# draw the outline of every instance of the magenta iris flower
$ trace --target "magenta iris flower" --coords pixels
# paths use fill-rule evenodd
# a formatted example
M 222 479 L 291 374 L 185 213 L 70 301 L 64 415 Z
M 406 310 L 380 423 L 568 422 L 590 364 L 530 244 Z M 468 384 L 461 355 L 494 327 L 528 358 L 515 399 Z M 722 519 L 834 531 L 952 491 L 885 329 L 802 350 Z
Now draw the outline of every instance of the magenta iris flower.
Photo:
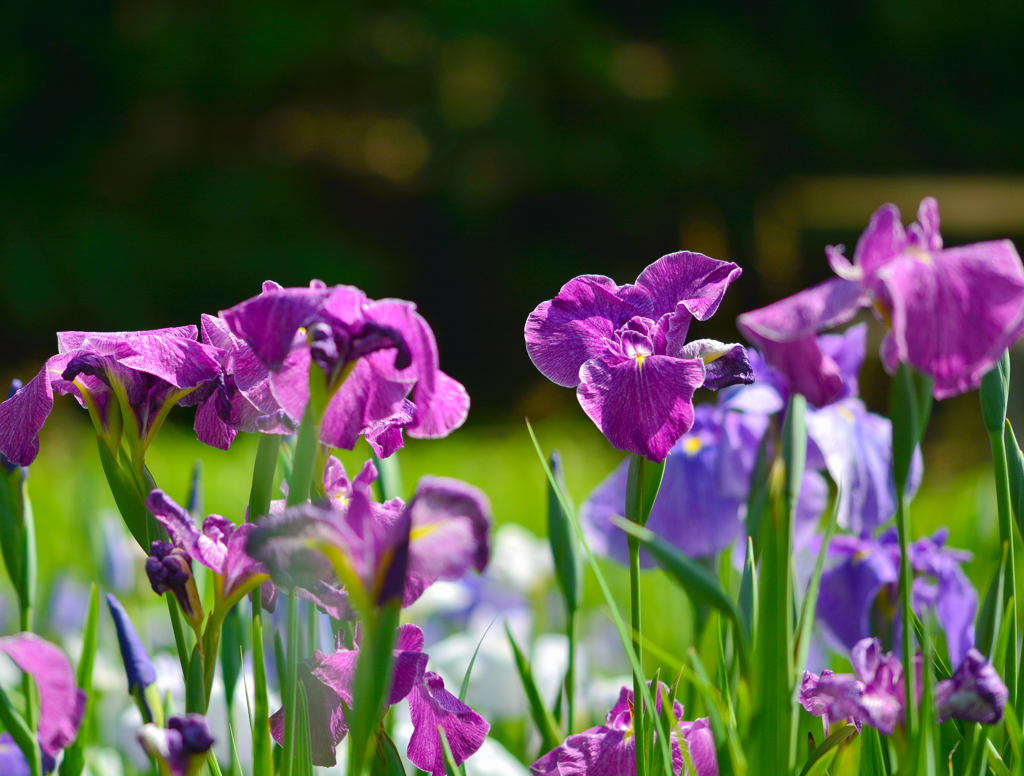
M 53 393 L 73 395 L 90 411 L 98 435 L 111 438 L 110 445 L 115 452 L 121 437 L 122 423 L 131 449 L 144 452 L 172 406 L 183 401 L 196 388 L 219 377 L 218 349 L 198 342 L 196 326 L 149 331 L 113 333 L 58 332 L 58 354 L 49 359 L 36 377 L 0 406 L 0 452 L 15 464 L 27 465 L 33 461 L 39 450 L 38 435 L 53 407 Z
M 409 696 L 409 706 L 413 729 L 407 751 L 410 761 L 419 768 L 435 776 L 444 776 L 445 771 L 443 750 L 438 729 L 443 728 L 456 765 L 460 765 L 480 748 L 491 726 L 478 714 L 445 689 L 444 681 L 437 673 L 425 672 L 420 680 L 414 686 Z
M 31 633 L 25 632 L 13 636 L 0 638 L 0 653 L 6 654 L 20 670 L 32 677 L 38 691 L 39 703 L 37 736 L 43 756 L 56 757 L 60 751 L 75 741 L 84 717 L 87 698 L 85 692 L 77 686 L 75 673 L 65 655 L 57 646 Z
M 615 705 L 607 714 L 605 724 L 567 737 L 563 743 L 540 758 L 530 766 L 531 772 L 537 776 L 629 776 L 636 773 L 633 692 L 624 686 Z M 672 772 L 678 776 L 683 772 L 684 759 L 679 743 L 681 737 L 685 743 L 697 773 L 689 776 L 718 776 L 719 772 L 714 739 L 706 718 L 682 723 L 683 707 L 677 700 L 672 711 L 680 724 L 671 734 Z M 660 713 L 664 684 L 660 684 L 657 692 L 656 703 Z
M 214 741 L 204 717 L 198 714 L 187 714 L 183 716 L 173 716 L 168 720 L 167 728 L 161 728 L 151 723 L 143 725 L 138 731 L 138 740 L 147 753 L 156 760 L 160 767 L 162 776 L 196 776 L 206 761 Z
M 733 384 L 751 382 L 754 378 L 743 347 L 704 340 L 685 343 L 691 320 L 705 321 L 716 311 L 729 285 L 742 273 L 738 266 L 694 253 L 683 252 L 666 255 L 646 268 L 634 284 L 619 286 L 608 277 L 593 275 L 578 276 L 564 285 L 555 299 L 541 303 L 528 317 L 525 330 L 527 352 L 537 368 L 552 382 L 577 389 L 579 403 L 615 448 L 663 461 L 675 444 L 693 423 L 692 394 L 701 386 L 716 390 Z
M 411 302 L 399 300 L 370 300 L 360 290 L 350 286 L 328 287 L 316 280 L 307 288 L 284 288 L 267 283 L 262 294 L 220 313 L 232 333 L 249 345 L 259 362 L 270 372 L 269 385 L 273 397 L 289 417 L 300 421 L 310 400 L 310 369 L 315 365 L 325 378 L 327 404 L 322 410 L 321 442 L 332 447 L 352 449 L 361 433 L 383 454 L 400 446 L 402 429 L 417 438 L 440 438 L 461 426 L 469 412 L 469 397 L 462 385 L 440 370 L 437 346 L 432 330 Z
M 935 702 L 939 722 L 952 718 L 995 725 L 1000 720 L 1008 698 L 1008 689 L 994 668 L 977 649 L 971 648 L 950 678 L 939 682 L 935 689 Z
M 189 401 L 198 405 L 194 427 L 199 439 L 210 446 L 227 450 L 239 431 L 286 434 L 295 432 L 299 421 L 287 414 L 274 397 L 270 385 L 270 373 L 259 360 L 248 343 L 233 334 L 222 318 L 203 314 L 201 324 L 202 342 L 220 349 L 221 373 L 217 380 L 201 386 Z M 265 294 L 281 288 L 277 284 L 265 284 Z
M 934 398 L 943 399 L 977 388 L 983 376 L 1024 331 L 1024 267 L 1010 240 L 992 241 L 945 249 L 940 235 L 938 205 L 932 197 L 920 203 L 917 222 L 904 230 L 897 206 L 888 203 L 875 212 L 857 244 L 852 263 L 843 255 L 841 246 L 827 248 L 829 263 L 838 276 L 760 309 L 740 315 L 736 322 L 744 335 L 763 350 L 769 362 L 783 374 L 792 391 L 802 393 L 814 407 L 834 402 L 844 388 L 839 364 L 815 341 L 816 332 L 850 321 L 861 308 L 871 307 L 891 329 L 882 343 L 882 360 L 890 371 L 901 361 L 934 378 Z
M 885 635 L 887 643 L 898 644 L 898 586 L 900 549 L 895 528 L 890 528 L 876 539 L 842 535 L 834 537 L 827 551 L 828 566 L 822 575 L 816 619 L 831 642 L 850 648 L 869 635 Z M 946 547 L 947 530 L 941 529 L 931 537 L 923 537 L 908 546 L 913 573 L 912 602 L 915 611 L 923 617 L 926 609 L 933 609 L 945 633 L 951 664 L 957 665 L 974 643 L 974 621 L 978 603 L 977 593 L 960 566 L 972 557 L 970 553 Z

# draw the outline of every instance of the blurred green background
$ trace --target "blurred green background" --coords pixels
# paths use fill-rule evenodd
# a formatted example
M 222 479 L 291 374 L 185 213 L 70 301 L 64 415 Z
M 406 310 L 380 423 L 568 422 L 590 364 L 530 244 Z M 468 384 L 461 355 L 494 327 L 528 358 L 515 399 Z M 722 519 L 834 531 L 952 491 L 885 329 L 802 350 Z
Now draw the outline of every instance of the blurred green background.
M 516 521 L 544 534 L 544 485 L 521 419 L 534 418 L 544 446 L 561 448 L 571 491 L 579 502 L 619 459 L 577 407 L 574 395 L 545 381 L 528 362 L 521 335 L 526 315 L 576 273 L 604 273 L 626 283 L 657 257 L 682 247 L 737 262 L 747 271 L 699 335 L 736 340 L 735 315 L 826 277 L 825 244 L 853 244 L 872 211 L 888 198 L 899 203 L 909 221 L 921 195 L 939 195 L 947 243 L 1024 235 L 1023 4 L 1007 2 L 669 2 L 259 2 L 147 0 L 59 3 L 8 1 L 0 11 L 0 378 L 29 378 L 55 349 L 54 331 L 139 329 L 192 323 L 258 292 L 260 281 L 354 283 L 372 295 L 414 299 L 438 335 L 443 369 L 467 385 L 474 403 L 468 426 L 443 443 L 411 443 L 400 455 L 408 486 L 426 471 L 465 478 L 488 491 L 499 521 Z M 949 523 L 952 544 L 979 553 L 967 570 L 983 589 L 996 549 L 994 508 L 977 397 L 973 393 L 937 407 L 927 440 L 925 489 L 913 512 L 919 532 Z M 90 575 L 90 520 L 110 504 L 84 412 L 64 398 L 43 436 L 43 453 L 32 469 L 44 590 L 55 572 L 73 566 Z M 248 491 L 254 442 L 243 437 L 227 455 L 205 448 L 190 434 L 191 410 L 176 409 L 148 458 L 158 484 L 184 499 L 192 460 L 206 461 L 207 509 L 238 519 Z M 871 408 L 884 410 L 888 384 L 871 347 L 861 387 Z M 666 617 L 650 635 L 667 644 L 689 625 Z M 367 450 L 345 457 L 352 472 Z M 1017 391 L 1010 412 L 1024 415 Z

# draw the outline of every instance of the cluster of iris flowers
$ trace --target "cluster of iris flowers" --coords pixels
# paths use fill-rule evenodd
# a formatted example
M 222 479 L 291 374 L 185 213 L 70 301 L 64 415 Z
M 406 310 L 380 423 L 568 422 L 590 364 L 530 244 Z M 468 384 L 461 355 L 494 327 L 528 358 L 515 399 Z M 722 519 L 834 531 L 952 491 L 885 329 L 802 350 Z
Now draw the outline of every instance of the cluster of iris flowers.
M 936 201 L 927 198 L 908 229 L 892 204 L 876 211 L 849 261 L 840 246 L 826 252 L 837 277 L 737 319 L 751 346 L 689 337 L 691 326 L 712 317 L 741 268 L 689 251 L 664 256 L 623 287 L 603 276 L 580 275 L 529 314 L 525 349 L 541 374 L 576 391 L 581 407 L 614 448 L 630 454 L 575 511 L 565 491 L 557 454 L 548 463 L 550 546 L 566 609 L 568 668 L 554 710 L 541 697 L 529 662 L 505 626 L 539 747 L 532 773 L 612 776 L 819 773 L 858 762 L 861 774 L 934 773 L 945 759 L 972 774 L 1024 767 L 1022 734 L 1015 707 L 1020 679 L 1012 541 L 1014 513 L 1024 501 L 1024 459 L 1006 419 L 1010 348 L 1024 330 L 1024 268 L 1009 240 L 943 249 Z M 143 719 L 137 738 L 162 776 L 220 775 L 206 718 L 227 624 L 251 598 L 253 776 L 308 776 L 315 766 L 334 766 L 344 742 L 349 775 L 405 773 L 388 721 L 391 707 L 406 701 L 412 730 L 404 758 L 432 776 L 460 773 L 489 736 L 490 723 L 464 702 L 472 661 L 458 696 L 429 665 L 424 632 L 401 615 L 437 582 L 456 582 L 488 567 L 493 519 L 487 495 L 460 480 L 427 476 L 407 503 L 396 494 L 394 454 L 409 437 L 440 439 L 463 425 L 470 407 L 465 388 L 441 370 L 434 333 L 410 301 L 368 299 L 358 288 L 313 282 L 305 289 L 265 283 L 261 294 L 190 327 L 119 333 L 60 332 L 57 355 L 0 405 L 0 547 L 20 605 L 21 633 L 0 640 L 0 648 L 24 674 L 17 704 L 0 690 L 0 765 L 10 774 L 82 774 L 99 606 L 95 590 L 77 672 L 60 649 L 33 634 L 36 546 L 26 478 L 56 394 L 72 394 L 91 417 L 103 470 L 126 526 L 148 555 L 145 567 L 154 594 L 165 596 L 186 692 L 185 714 L 173 714 L 155 691 L 156 671 L 125 609 L 108 594 L 131 694 Z M 978 388 L 996 466 L 1002 560 L 983 607 L 962 568 L 972 555 L 946 546 L 946 531 L 913 540 L 907 511 L 925 466 L 919 449 L 932 402 Z M 194 406 L 198 439 L 226 451 L 241 431 L 260 436 L 249 503 L 232 516 L 199 515 L 158 487 L 145 456 L 173 405 Z M 598 582 L 633 673 L 602 725 L 580 731 L 574 724 L 576 615 L 580 607 L 584 553 Z M 676 660 L 643 635 L 639 569 L 657 565 L 682 587 L 695 605 L 695 643 L 713 643 L 718 665 L 710 673 L 692 648 L 673 682 L 644 670 L 644 656 Z M 869 324 L 849 324 L 865 308 L 886 328 L 880 358 L 893 377 L 890 419 L 869 411 L 857 394 Z M 262 618 L 286 605 L 286 633 L 274 649 L 283 705 L 270 708 Z M 595 556 L 609 557 L 630 569 L 629 621 L 620 613 Z M 300 646 L 299 598 L 331 619 L 333 651 L 320 652 L 310 629 Z M 375 454 L 351 479 L 332 451 L 353 449 L 362 436 Z M 800 749 L 801 709 L 822 721 L 822 739 Z M 199 594 L 196 564 L 209 571 L 213 596 Z M 850 663 L 849 674 L 823 668 L 831 652 Z M 271 497 L 279 468 L 284 498 Z M 716 397 L 694 405 L 703 387 Z

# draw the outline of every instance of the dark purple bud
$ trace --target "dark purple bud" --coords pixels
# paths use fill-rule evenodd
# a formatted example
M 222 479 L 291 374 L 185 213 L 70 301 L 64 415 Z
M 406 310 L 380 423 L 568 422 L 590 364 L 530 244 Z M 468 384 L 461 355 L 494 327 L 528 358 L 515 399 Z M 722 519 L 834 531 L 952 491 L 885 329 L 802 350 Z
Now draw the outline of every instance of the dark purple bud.
M 180 732 L 182 740 L 182 752 L 189 755 L 206 753 L 213 746 L 214 740 L 210 733 L 205 718 L 198 714 L 188 714 L 183 717 L 179 716 L 171 717 L 168 722 L 168 729 Z
M 114 623 L 129 685 L 129 693 L 133 693 L 136 688 L 141 692 L 156 681 L 156 671 L 128 615 L 118 600 L 111 594 L 107 594 L 107 601 Z
M 939 682 L 935 690 L 935 700 L 939 722 L 954 718 L 967 721 L 994 724 L 1000 720 L 1008 698 L 1008 689 L 995 669 L 977 649 L 971 648 L 950 679 Z
M 83 374 L 96 377 L 108 385 L 111 383 L 107 371 L 105 357 L 92 353 L 83 353 L 74 356 L 69 362 L 61 376 L 64 380 L 73 381 L 79 374 Z
M 168 591 L 173 592 L 186 616 L 191 620 L 202 614 L 192 569 L 192 559 L 184 549 L 162 541 L 154 541 L 151 545 L 151 554 L 146 563 L 146 572 L 154 592 L 161 596 Z

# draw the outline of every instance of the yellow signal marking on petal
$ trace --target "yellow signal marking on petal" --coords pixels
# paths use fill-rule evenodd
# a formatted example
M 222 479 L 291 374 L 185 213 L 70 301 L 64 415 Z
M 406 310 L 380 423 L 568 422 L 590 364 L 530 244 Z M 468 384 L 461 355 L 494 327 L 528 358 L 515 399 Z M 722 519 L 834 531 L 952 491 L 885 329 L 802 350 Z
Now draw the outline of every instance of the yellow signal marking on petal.
M 645 355 L 641 353 L 637 353 L 636 358 L 638 366 L 638 369 L 642 369 L 643 364 Z
M 850 410 L 842 406 L 838 406 L 837 409 L 840 415 L 846 420 L 851 423 L 855 422 L 854 416 Z
M 707 354 L 702 357 L 705 364 L 710 363 L 729 352 L 729 348 L 716 351 Z
M 410 542 L 424 537 L 436 531 L 443 523 L 433 523 L 411 529 L 410 534 Z
M 689 455 L 694 455 L 702 449 L 703 444 L 700 438 L 695 436 L 688 437 L 683 440 L 683 450 Z

